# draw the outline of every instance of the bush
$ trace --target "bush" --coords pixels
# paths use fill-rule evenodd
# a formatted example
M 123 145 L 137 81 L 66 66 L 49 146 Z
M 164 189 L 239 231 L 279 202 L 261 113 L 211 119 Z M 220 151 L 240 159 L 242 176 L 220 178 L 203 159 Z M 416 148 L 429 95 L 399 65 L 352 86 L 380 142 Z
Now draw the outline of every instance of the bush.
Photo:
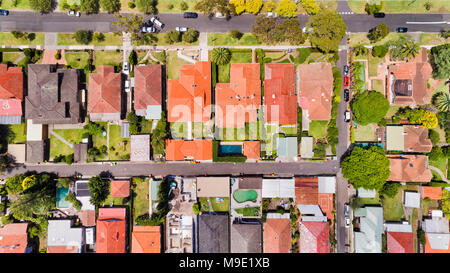
M 211 58 L 212 62 L 213 62 L 218 65 L 224 65 L 229 63 L 231 59 L 231 51 L 227 48 L 214 48 L 212 51 L 212 56 Z
M 170 10 L 172 10 L 174 7 L 174 5 L 172 4 L 170 4 L 166 7 Z
M 192 43 L 196 41 L 197 41 L 198 37 L 199 37 L 199 33 L 195 29 L 189 28 L 184 34 L 183 32 L 182 39 L 183 41 L 188 43 Z
M 64 158 L 64 161 L 69 165 L 71 165 L 73 162 L 74 158 L 74 154 L 73 153 L 68 155 L 67 154 Z
M 304 63 L 311 53 L 311 51 L 309 47 L 307 48 L 301 48 L 297 49 L 298 55 L 295 61 L 296 64 L 300 64 Z
M 76 210 L 79 211 L 81 210 L 82 204 L 76 197 L 74 193 L 71 193 L 66 196 L 65 201 L 71 202 Z
M 437 160 L 443 157 L 444 155 L 440 146 L 434 146 L 431 151 L 432 152 L 428 153 L 428 156 L 430 160 Z
M 399 183 L 395 183 L 389 182 L 384 184 L 380 192 L 380 195 L 382 195 L 386 196 L 390 198 L 394 198 L 397 195 L 400 185 Z
M 395 116 L 393 116 L 392 119 L 392 123 L 396 124 L 400 122 L 401 120 L 399 117 Z
M 105 36 L 104 34 L 99 32 L 95 32 L 93 35 L 93 39 L 98 42 L 103 42 L 105 40 Z
M 10 216 L 12 215 L 5 216 L 7 215 L 1 217 L 1 221 L 2 225 L 6 225 L 12 223 L 13 223 L 14 220 L 15 219 Z
M 440 136 L 438 132 L 434 130 L 430 129 L 429 128 L 428 134 L 431 141 L 433 145 L 435 145 L 440 142 Z
M 156 7 L 157 1 L 155 0 L 137 0 L 137 1 L 136 5 L 139 11 L 146 14 L 152 13 L 156 13 Z
M 376 45 L 378 46 L 374 46 L 372 51 L 372 55 L 375 57 L 384 58 L 387 53 L 389 49 L 386 45 Z
M 46 12 L 50 12 L 52 9 L 52 0 L 31 0 L 29 1 L 31 9 L 37 12 L 46 13 Z
M 92 31 L 86 30 L 77 30 L 74 35 L 73 37 L 78 43 L 87 45 L 88 44 L 92 41 Z
M 61 50 L 57 50 L 57 53 L 55 55 L 55 59 L 60 60 L 61 58 Z
M 178 31 L 174 30 L 170 30 L 166 32 L 165 38 L 166 42 L 170 44 L 177 43 L 181 41 L 181 33 Z
M 134 2 L 128 2 L 128 6 L 130 9 L 134 9 L 136 6 Z
M 121 5 L 120 0 L 100 0 L 100 4 L 101 8 L 109 13 L 119 12 L 121 7 Z
M 197 215 L 198 215 L 200 210 L 199 209 L 199 203 L 196 203 L 192 205 L 193 212 Z
M 242 38 L 243 34 L 244 33 L 242 33 L 238 30 L 231 30 L 229 35 L 234 39 L 240 40 Z
M 370 92 L 366 91 L 356 96 L 352 104 L 352 110 L 354 114 L 354 118 L 357 123 L 363 126 L 372 123 L 376 123 L 383 119 L 387 112 L 389 108 L 389 101 L 379 92 L 374 91 Z
M 187 3 L 183 1 L 180 3 L 180 8 L 182 11 L 186 11 L 189 7 Z

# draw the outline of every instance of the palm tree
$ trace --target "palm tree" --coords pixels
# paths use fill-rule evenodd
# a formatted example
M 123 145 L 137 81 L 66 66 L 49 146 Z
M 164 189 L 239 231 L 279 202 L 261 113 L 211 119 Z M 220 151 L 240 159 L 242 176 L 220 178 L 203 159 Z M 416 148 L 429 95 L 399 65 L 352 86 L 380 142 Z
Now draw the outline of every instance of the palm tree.
M 450 93 L 448 92 L 441 92 L 437 95 L 435 105 L 438 109 L 439 111 L 446 112 L 450 111 Z
M 229 49 L 225 48 L 214 48 L 212 52 L 212 61 L 218 65 L 224 65 L 230 62 L 231 58 L 231 53 Z
M 401 55 L 404 59 L 408 59 L 412 56 L 414 59 L 420 50 L 420 48 L 419 44 L 412 41 L 409 41 L 403 45 L 400 51 Z

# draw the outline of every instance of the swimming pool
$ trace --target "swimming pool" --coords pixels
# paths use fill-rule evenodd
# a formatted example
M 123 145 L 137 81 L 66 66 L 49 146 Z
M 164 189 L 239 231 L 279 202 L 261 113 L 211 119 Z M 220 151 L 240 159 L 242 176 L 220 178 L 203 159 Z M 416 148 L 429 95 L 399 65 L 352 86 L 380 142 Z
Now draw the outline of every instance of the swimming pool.
M 69 208 L 71 203 L 65 200 L 65 199 L 69 192 L 69 188 L 59 187 L 57 189 L 57 208 Z
M 220 145 L 219 148 L 219 154 L 224 155 L 241 155 L 242 153 L 242 145 Z
M 258 193 L 254 190 L 236 190 L 233 194 L 233 198 L 237 201 L 235 202 L 242 203 L 248 201 L 256 201 Z
M 377 146 L 383 149 L 384 149 L 384 147 L 383 143 L 373 142 L 357 142 L 356 144 L 355 142 L 355 146 L 363 147 L 364 148 L 368 148 L 372 146 Z

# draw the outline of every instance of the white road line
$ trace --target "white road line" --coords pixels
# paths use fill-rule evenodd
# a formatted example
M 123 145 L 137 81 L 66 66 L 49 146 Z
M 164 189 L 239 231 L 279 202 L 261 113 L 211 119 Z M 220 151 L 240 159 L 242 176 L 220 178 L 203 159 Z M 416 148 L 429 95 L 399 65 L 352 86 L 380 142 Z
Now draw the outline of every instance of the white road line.
M 450 22 L 442 21 L 440 22 L 406 22 L 406 24 L 449 24 Z

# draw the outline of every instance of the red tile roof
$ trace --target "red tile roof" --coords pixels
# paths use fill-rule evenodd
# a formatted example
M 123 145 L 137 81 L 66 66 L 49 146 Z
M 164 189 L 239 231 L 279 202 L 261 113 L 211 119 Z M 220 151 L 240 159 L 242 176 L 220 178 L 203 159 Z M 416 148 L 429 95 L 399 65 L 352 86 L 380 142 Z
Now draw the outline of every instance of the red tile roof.
M 260 64 L 256 63 L 232 63 L 230 69 L 230 83 L 217 83 L 215 89 L 215 122 L 217 127 L 222 128 L 240 128 L 245 127 L 246 122 L 257 122 L 257 111 L 261 106 L 261 91 L 260 68 Z
M 160 226 L 134 226 L 132 234 L 132 248 L 131 253 L 161 253 L 161 239 Z
M 0 99 L 6 99 L 15 98 L 23 101 L 23 85 L 24 87 L 22 67 L 10 67 L 8 68 L 6 64 L 0 64 Z
M 144 66 L 135 66 L 134 71 L 135 86 L 134 89 L 134 110 L 146 110 L 148 105 L 161 105 L 162 87 L 162 65 L 146 65 Z
M 298 94 L 300 107 L 304 110 L 308 110 L 309 116 L 309 120 L 329 120 L 331 116 L 331 100 L 333 89 L 333 77 L 330 63 L 313 63 L 311 64 L 301 64 L 297 66 L 298 74 L 297 80 Z
M 422 198 L 428 198 L 434 200 L 441 200 L 442 198 L 442 189 L 443 188 L 439 187 L 423 186 L 421 187 L 422 191 Z
M 300 253 L 330 253 L 329 238 L 329 229 L 328 222 L 300 222 Z
M 386 180 L 390 181 L 405 182 L 431 182 L 432 176 L 430 169 L 428 167 L 428 157 L 425 155 L 387 155 L 390 161 L 390 170 L 391 172 L 390 177 Z
M 243 154 L 249 159 L 259 159 L 260 157 L 260 142 L 258 141 L 244 141 L 243 144 Z
M 290 219 L 270 219 L 270 218 L 265 221 L 263 228 L 264 253 L 290 253 L 291 249 L 291 223 Z
M 205 122 L 210 120 L 211 110 L 211 62 L 198 62 L 194 65 L 183 65 L 179 73 L 180 73 L 179 80 L 168 80 L 167 92 L 168 92 L 167 106 L 168 112 L 168 122 Z
M 0 247 L 0 253 L 25 253 L 28 243 L 28 238 L 27 233 L 28 223 L 11 223 L 13 224 L 8 224 L 1 228 L 0 229 Z
M 295 202 L 297 206 L 299 204 L 304 205 L 318 205 L 318 177 L 295 177 Z
M 22 101 L 18 99 L 0 99 L 0 116 L 21 116 L 22 114 Z
M 191 140 L 187 141 L 179 139 L 166 139 L 166 160 L 185 160 L 185 158 L 191 158 L 194 160 L 212 160 L 212 140 L 208 139 L 195 140 Z
M 96 241 L 96 253 L 125 253 L 125 245 L 126 237 L 125 231 L 126 219 L 125 221 L 126 213 L 126 208 L 100 208 L 98 212 L 97 224 Z
M 130 193 L 130 181 L 128 180 L 115 180 L 111 181 L 111 196 L 114 197 L 128 197 Z
M 79 253 L 79 251 L 77 246 L 47 246 L 47 252 L 45 253 Z
M 322 211 L 327 217 L 329 219 L 333 222 L 334 220 L 334 216 L 332 213 L 332 212 L 334 208 L 334 201 L 333 194 L 331 193 L 319 193 L 318 196 L 318 202 L 320 207 Z
M 431 151 L 433 146 L 431 141 L 428 136 L 429 132 L 427 127 L 416 125 L 403 125 L 405 135 L 404 136 L 404 152 L 410 152 L 425 153 Z
M 264 96 L 265 112 L 265 122 L 273 122 L 281 124 L 297 124 L 297 96 L 295 90 L 295 64 L 271 63 L 269 64 L 265 64 Z
M 414 253 L 414 242 L 413 233 L 411 232 L 387 232 L 387 252 L 390 253 Z
M 88 102 L 89 113 L 121 113 L 121 73 L 114 73 L 114 66 L 98 66 L 97 69 L 97 73 L 89 75 L 89 89 Z

